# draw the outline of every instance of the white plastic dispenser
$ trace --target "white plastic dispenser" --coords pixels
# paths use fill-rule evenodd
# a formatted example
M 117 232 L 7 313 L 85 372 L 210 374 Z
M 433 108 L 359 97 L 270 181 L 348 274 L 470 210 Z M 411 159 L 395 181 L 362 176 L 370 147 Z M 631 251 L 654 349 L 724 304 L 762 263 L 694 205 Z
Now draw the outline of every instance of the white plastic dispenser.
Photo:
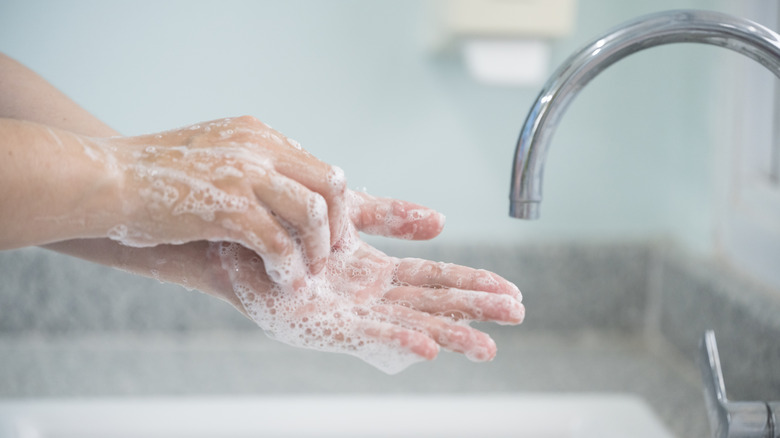
M 542 83 L 548 74 L 550 59 L 550 40 L 571 34 L 574 25 L 576 5 L 576 0 L 444 0 L 438 3 L 438 11 L 441 28 L 440 46 L 449 49 L 454 49 L 460 52 L 470 74 L 479 81 L 487 84 L 517 86 L 533 86 Z

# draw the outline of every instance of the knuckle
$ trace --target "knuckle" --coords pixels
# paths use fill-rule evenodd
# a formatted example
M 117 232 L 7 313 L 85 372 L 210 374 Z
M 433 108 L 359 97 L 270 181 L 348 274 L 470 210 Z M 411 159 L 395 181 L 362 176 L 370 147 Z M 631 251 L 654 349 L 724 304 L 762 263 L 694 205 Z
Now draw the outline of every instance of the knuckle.
M 379 221 L 377 218 L 377 214 L 374 210 L 364 209 L 359 211 L 357 215 L 353 219 L 358 227 L 368 227 L 372 225 L 378 225 Z
M 331 166 L 330 170 L 327 177 L 327 181 L 331 189 L 331 193 L 335 195 L 342 196 L 345 194 L 347 188 L 347 184 L 345 175 L 343 170 L 337 166 Z
M 393 217 L 404 219 L 406 219 L 408 214 L 407 210 L 407 206 L 404 202 L 397 200 L 392 200 L 390 207 L 390 211 Z
M 326 227 L 327 223 L 328 206 L 325 198 L 318 193 L 312 192 L 308 198 L 306 205 L 306 222 L 310 225 L 316 228 L 321 228 Z
M 269 249 L 272 253 L 282 256 L 290 255 L 293 251 L 293 243 L 289 236 L 283 231 L 279 231 L 270 239 L 268 243 Z
M 444 266 L 440 263 L 430 263 L 424 268 L 423 273 L 424 278 L 429 281 L 440 279 L 442 277 L 444 270 Z
M 260 122 L 256 117 L 249 115 L 243 115 L 236 118 L 235 121 L 240 124 L 252 126 L 260 124 Z

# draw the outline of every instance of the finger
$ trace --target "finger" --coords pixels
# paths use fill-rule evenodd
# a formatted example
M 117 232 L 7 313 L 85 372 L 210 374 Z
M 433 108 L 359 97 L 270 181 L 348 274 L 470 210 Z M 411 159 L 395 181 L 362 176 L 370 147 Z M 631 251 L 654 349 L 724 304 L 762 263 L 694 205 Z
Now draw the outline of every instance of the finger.
M 365 193 L 350 191 L 348 197 L 350 204 L 350 218 L 358 230 L 369 234 L 413 240 L 426 240 L 434 238 L 442 231 L 445 220 L 443 215 L 431 209 L 405 201 L 375 197 Z
M 335 245 L 342 237 L 346 231 L 348 220 L 346 200 L 346 180 L 343 170 L 335 166 L 331 166 L 319 160 L 313 156 L 292 147 L 279 155 L 275 169 L 280 173 L 299 182 L 310 190 L 319 194 L 325 199 L 327 206 L 328 223 L 330 231 L 330 245 Z
M 523 321 L 525 313 L 524 305 L 510 295 L 447 288 L 443 289 L 436 289 L 405 286 L 394 288 L 384 295 L 385 299 L 391 302 L 408 306 L 413 309 L 431 314 L 447 316 L 456 319 L 468 319 L 480 321 L 490 321 L 502 324 L 519 324 Z
M 330 231 L 327 218 L 327 206 L 324 199 L 317 193 L 311 191 L 301 184 L 273 171 L 268 171 L 263 174 L 253 174 L 254 191 L 259 201 L 266 206 L 283 221 L 281 225 L 288 225 L 294 229 L 293 236 L 299 238 L 309 263 L 309 269 L 312 274 L 317 274 L 322 271 L 330 251 Z
M 321 161 L 306 151 L 295 141 L 274 130 L 253 117 L 244 116 L 233 120 L 227 119 L 219 123 L 230 122 L 235 126 L 230 131 L 231 141 L 244 144 L 263 144 L 265 148 L 273 151 L 273 161 L 275 170 L 287 177 L 298 182 L 312 191 L 320 194 L 326 201 L 331 246 L 338 242 L 347 229 L 348 219 L 345 202 L 346 182 L 343 171 L 339 168 L 328 164 Z
M 400 259 L 396 272 L 396 280 L 403 285 L 451 288 L 487 292 L 510 295 L 519 301 L 523 299 L 519 290 L 514 284 L 494 273 L 481 269 L 476 269 L 453 264 L 412 258 Z
M 265 266 L 256 252 L 236 243 L 222 241 L 220 242 L 209 242 L 205 254 L 207 259 L 206 270 L 200 275 L 206 280 L 205 284 L 200 290 L 228 302 L 248 318 L 254 320 L 253 315 L 248 311 L 248 306 L 259 299 L 253 290 L 269 290 L 274 286 L 266 274 Z M 240 284 L 252 284 L 252 291 L 248 288 L 235 287 Z M 196 242 L 187 246 L 191 246 L 205 242 Z
M 404 307 L 392 305 L 373 306 L 372 310 L 387 316 L 389 322 L 395 322 L 402 326 L 413 328 L 427 334 L 445 349 L 463 354 L 473 361 L 488 361 L 494 358 L 497 350 L 495 342 L 486 334 L 470 327 L 449 322 L 441 318 L 433 316 Z
M 427 360 L 431 360 L 435 358 L 439 351 L 439 347 L 437 343 L 428 336 L 422 333 L 393 324 L 387 322 L 373 321 L 364 321 L 355 328 L 367 336 L 374 339 L 383 344 L 398 344 L 401 349 L 410 352 Z
M 267 209 L 256 206 L 238 216 L 233 216 L 220 222 L 227 236 L 212 240 L 224 240 L 238 243 L 258 254 L 263 260 L 266 272 L 271 280 L 276 283 L 297 287 L 305 283 L 305 264 L 300 254 L 296 249 L 288 230 Z

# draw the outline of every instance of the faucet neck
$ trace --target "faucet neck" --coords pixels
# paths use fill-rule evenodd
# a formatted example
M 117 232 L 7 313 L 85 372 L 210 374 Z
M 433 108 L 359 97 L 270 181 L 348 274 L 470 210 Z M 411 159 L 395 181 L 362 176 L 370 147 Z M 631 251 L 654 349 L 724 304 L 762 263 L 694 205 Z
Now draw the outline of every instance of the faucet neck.
M 548 148 L 555 128 L 570 102 L 586 84 L 606 68 L 628 55 L 655 46 L 673 43 L 701 43 L 723 47 L 743 54 L 759 62 L 780 78 L 780 35 L 761 25 L 748 20 L 710 11 L 680 10 L 657 13 L 630 21 L 595 39 L 567 59 L 550 77 L 532 106 L 523 126 L 516 147 L 510 195 L 510 215 L 517 218 L 536 219 L 539 214 L 539 204 L 542 199 L 542 175 Z

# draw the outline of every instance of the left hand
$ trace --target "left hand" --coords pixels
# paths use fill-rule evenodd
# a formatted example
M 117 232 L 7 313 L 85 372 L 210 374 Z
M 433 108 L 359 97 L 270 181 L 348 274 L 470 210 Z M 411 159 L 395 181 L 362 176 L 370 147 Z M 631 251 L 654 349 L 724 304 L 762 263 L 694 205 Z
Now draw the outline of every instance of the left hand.
M 441 348 L 461 353 L 476 361 L 489 361 L 496 355 L 496 345 L 488 335 L 469 326 L 469 321 L 491 321 L 503 324 L 519 324 L 525 315 L 520 293 L 513 284 L 493 273 L 461 266 L 416 259 L 399 259 L 387 256 L 358 238 L 356 229 L 352 227 L 353 241 L 333 251 L 323 274 L 309 278 L 307 286 L 295 292 L 273 282 L 266 275 L 262 260 L 253 252 L 235 243 L 214 243 L 209 250 L 209 257 L 222 267 L 221 294 L 228 285 L 241 305 L 240 309 L 274 338 L 292 345 L 319 350 L 352 354 L 390 373 L 398 372 L 414 362 L 433 359 Z M 413 238 L 431 238 L 441 230 L 441 216 L 431 210 L 401 201 L 390 201 L 353 193 L 352 222 L 357 226 L 380 234 Z

